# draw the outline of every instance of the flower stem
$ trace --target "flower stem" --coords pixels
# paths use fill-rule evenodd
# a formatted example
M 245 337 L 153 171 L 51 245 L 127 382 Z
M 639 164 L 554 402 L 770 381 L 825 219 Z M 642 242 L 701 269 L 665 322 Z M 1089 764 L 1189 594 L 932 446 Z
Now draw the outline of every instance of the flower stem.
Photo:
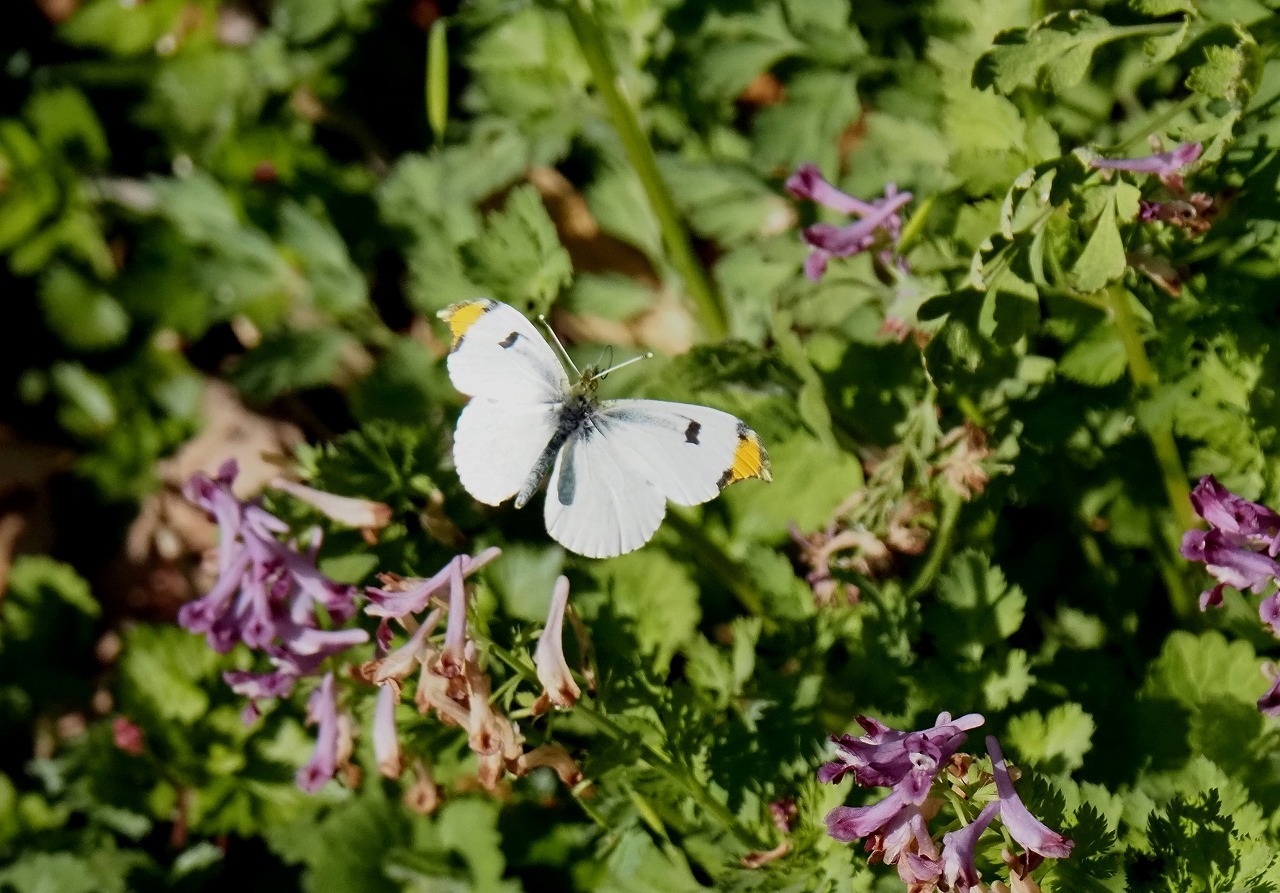
M 621 727 L 594 704 L 580 700 L 570 709 L 590 722 L 615 741 L 626 741 L 637 746 L 650 766 L 665 776 L 696 802 L 705 814 L 713 817 L 745 846 L 756 850 L 769 849 L 771 845 L 745 825 L 683 766 L 674 761 L 651 742 L 637 738 L 633 733 Z M 499 659 L 527 681 L 540 685 L 535 670 L 509 651 L 486 637 L 478 635 L 471 634 L 484 647 L 485 651 Z
M 942 504 L 938 526 L 926 561 L 905 591 L 908 599 L 917 597 L 931 586 L 941 569 L 944 560 L 950 552 L 951 540 L 963 500 L 958 494 L 946 487 L 941 496 Z
M 690 239 L 682 224 L 673 198 L 659 170 L 655 153 L 638 119 L 634 106 L 624 94 L 624 88 L 610 54 L 605 34 L 597 21 L 589 0 L 564 0 L 561 6 L 567 16 L 589 68 L 595 85 L 609 112 L 629 160 L 640 180 L 659 225 L 672 263 L 683 280 L 684 287 L 694 302 L 703 331 L 712 339 L 721 339 L 728 334 L 727 313 L 723 302 L 694 252 Z
M 1181 460 L 1170 423 L 1160 420 L 1141 424 L 1152 446 L 1177 528 L 1185 531 L 1197 526 L 1198 522 L 1191 505 L 1187 474 Z M 1129 373 L 1140 400 L 1152 394 L 1159 384 L 1159 379 L 1148 358 L 1136 318 L 1130 305 L 1130 296 L 1124 289 L 1113 287 L 1104 292 L 1108 309 L 1124 347 Z M 1175 614 L 1184 619 L 1196 616 L 1195 600 L 1184 586 L 1170 586 L 1170 598 Z M 1166 545 L 1175 550 L 1177 535 L 1173 532 Z
M 1171 425 L 1162 422 L 1143 426 L 1151 442 L 1169 500 L 1178 523 L 1184 530 L 1196 526 L 1197 521 L 1192 509 L 1187 475 L 1174 440 Z M 1159 385 L 1159 379 L 1147 356 L 1136 318 L 1129 303 L 1129 295 L 1122 289 L 1114 288 L 1106 291 L 1108 307 L 1124 346 L 1130 377 L 1139 391 L 1140 398 L 1150 395 Z

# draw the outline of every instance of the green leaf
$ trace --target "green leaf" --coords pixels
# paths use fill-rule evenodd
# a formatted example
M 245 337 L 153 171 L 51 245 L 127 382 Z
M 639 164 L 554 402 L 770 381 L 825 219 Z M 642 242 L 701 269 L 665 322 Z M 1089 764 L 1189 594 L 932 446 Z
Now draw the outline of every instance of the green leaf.
M 1104 386 L 1114 383 L 1124 375 L 1127 365 L 1127 360 L 1124 345 L 1113 323 L 1105 319 L 1089 329 L 1085 336 L 1070 347 L 1059 362 L 1057 368 L 1060 374 L 1074 381 L 1091 386 Z
M 53 392 L 59 400 L 58 418 L 61 425 L 72 433 L 84 437 L 95 437 L 109 432 L 118 421 L 118 406 L 109 383 L 102 377 L 92 373 L 79 363 L 60 362 L 51 367 L 49 375 Z
M 204 717 L 209 707 L 209 697 L 200 682 L 212 677 L 220 658 L 206 643 L 204 639 L 176 626 L 148 626 L 138 625 L 127 631 L 119 667 L 122 707 L 135 716 L 149 716 L 159 720 L 190 726 Z
M 360 796 L 350 797 L 336 805 L 321 817 L 310 815 L 290 825 L 264 829 L 272 849 L 288 861 L 304 865 L 303 888 L 307 893 L 371 893 L 389 888 L 389 879 L 384 868 L 388 853 L 395 847 L 407 843 L 406 819 L 398 803 L 388 801 L 375 785 L 366 787 Z
M 56 264 L 40 278 L 40 298 L 47 324 L 68 347 L 84 351 L 102 350 L 118 346 L 129 334 L 130 320 L 123 307 L 109 294 L 66 266 Z
M 1105 19 L 1084 10 L 1072 10 L 1053 14 L 1030 27 L 1006 31 L 997 35 L 994 47 L 982 56 L 974 70 L 973 83 L 980 88 L 993 87 L 997 92 L 1009 94 L 1019 87 L 1037 87 L 1060 93 L 1080 83 L 1087 75 L 1095 50 L 1102 44 L 1116 37 L 1115 31 Z
M 782 442 L 766 444 L 773 472 L 773 482 L 744 482 L 731 488 L 721 497 L 728 505 L 735 519 L 734 530 L 738 536 L 754 541 L 775 542 L 787 539 L 791 522 L 806 531 L 822 528 L 830 519 L 831 513 L 862 484 L 862 466 L 854 457 L 802 433 Z
M 331 382 L 338 369 L 343 351 L 352 340 L 345 333 L 331 329 L 312 329 L 298 331 L 284 330 L 265 337 L 262 343 L 242 357 L 230 373 L 231 382 L 252 400 L 266 402 L 287 393 L 320 386 Z
M 602 274 L 583 273 L 577 276 L 563 303 L 567 310 L 577 315 L 592 316 L 615 321 L 625 321 L 653 305 L 656 295 L 653 289 L 632 277 L 616 273 Z
M 82 93 L 71 87 L 57 87 L 36 92 L 29 101 L 24 111 L 25 117 L 31 122 L 36 138 L 46 149 L 58 152 L 75 162 L 99 164 L 107 160 L 109 153 L 106 137 L 99 119 Z
M 101 879 L 87 861 L 70 853 L 51 853 L 31 852 L 24 855 L 12 864 L 0 871 L 0 885 L 17 893 L 102 893 Z
M 558 293 L 572 281 L 572 265 L 536 189 L 528 185 L 517 188 L 510 194 L 502 211 L 491 214 L 481 235 L 461 246 L 462 258 L 469 277 L 485 287 L 492 296 L 528 312 L 546 313 Z
M 766 171 L 774 169 L 793 170 L 801 163 L 812 162 L 825 171 L 838 168 L 839 136 L 857 120 L 861 110 L 855 79 L 845 72 L 827 71 L 810 71 L 796 77 L 787 84 L 787 97 L 784 102 L 762 109 L 755 122 L 754 160 L 758 168 Z
M 1205 47 L 1205 61 L 1191 70 L 1187 78 L 1186 86 L 1193 91 L 1209 98 L 1226 100 L 1234 104 L 1241 104 L 1253 91 L 1252 52 L 1245 52 L 1257 46 L 1251 42 L 1237 46 L 1213 45 Z
M 1117 224 L 1116 194 L 1112 191 L 1106 201 L 1083 250 L 1070 270 L 1069 281 L 1073 288 L 1086 293 L 1094 292 L 1122 276 L 1127 266 L 1124 245 Z
M 312 299 L 321 310 L 339 316 L 350 314 L 366 306 L 368 289 L 362 274 L 351 260 L 345 243 L 335 228 L 327 221 L 311 213 L 296 202 L 288 201 L 281 208 L 281 240 L 297 253 L 311 289 Z
M 614 610 L 633 624 L 632 633 L 642 654 L 649 654 L 656 672 L 664 674 L 672 657 L 694 634 L 701 615 L 698 588 L 690 577 L 689 568 L 657 550 L 649 549 L 594 563 L 589 570 L 607 595 Z
M 973 660 L 981 658 L 985 649 L 1006 639 L 1019 629 L 1023 620 L 1026 598 L 1018 586 L 1008 584 L 1000 568 L 993 566 L 987 556 L 972 550 L 967 550 L 952 557 L 937 582 L 937 602 L 925 612 L 926 627 L 935 631 L 936 640 L 940 648 L 961 654 Z
M 16 601 L 24 601 L 35 606 L 41 599 L 53 597 L 67 604 L 86 616 L 96 618 L 101 612 L 101 607 L 91 593 L 89 585 L 71 566 L 44 555 L 22 555 L 15 558 L 8 577 L 8 596 Z
M 1093 719 L 1078 703 L 1058 704 L 1044 715 L 1038 712 L 1023 713 L 1009 720 L 1007 729 L 1008 743 L 1021 758 L 1035 763 L 1044 772 L 1065 773 L 1077 770 L 1084 764 L 1084 756 L 1090 750 L 1096 725 Z

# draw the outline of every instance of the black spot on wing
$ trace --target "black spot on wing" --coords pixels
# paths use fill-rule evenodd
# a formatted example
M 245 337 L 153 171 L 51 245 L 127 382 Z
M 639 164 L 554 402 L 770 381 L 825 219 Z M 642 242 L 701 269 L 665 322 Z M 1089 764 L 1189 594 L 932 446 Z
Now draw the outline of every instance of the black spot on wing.
M 499 342 L 501 347 L 508 349 L 512 347 L 517 341 L 519 337 L 519 332 L 512 331 L 506 338 Z
M 696 444 L 700 443 L 698 436 L 702 425 L 696 421 L 690 421 L 685 431 L 685 439 L 687 443 Z

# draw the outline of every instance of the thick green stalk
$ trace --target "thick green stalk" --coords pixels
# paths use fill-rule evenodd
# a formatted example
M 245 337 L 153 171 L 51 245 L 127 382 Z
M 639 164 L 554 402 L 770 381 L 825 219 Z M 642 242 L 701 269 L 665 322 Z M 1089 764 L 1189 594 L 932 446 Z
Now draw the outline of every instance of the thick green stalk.
M 690 239 L 682 224 L 673 198 L 659 170 L 655 153 L 638 119 L 634 106 L 624 94 L 624 88 L 610 54 L 605 35 L 588 4 L 591 0 L 566 0 L 561 5 L 567 16 L 592 75 L 593 80 L 618 132 L 629 160 L 638 175 L 659 225 L 672 263 L 683 280 L 684 287 L 694 302 L 704 333 L 712 339 L 724 338 L 728 332 L 727 314 L 723 301 L 694 252 Z
M 1175 442 L 1171 424 L 1162 422 L 1141 425 L 1152 446 L 1178 530 L 1192 529 L 1199 523 L 1191 505 L 1188 478 Z M 1105 292 L 1108 309 L 1124 346 L 1129 373 L 1141 399 L 1152 394 L 1159 385 L 1158 375 L 1148 359 L 1136 318 L 1130 305 L 1128 291 L 1113 286 Z M 1184 586 L 1170 586 L 1170 597 L 1175 614 L 1185 620 L 1197 616 L 1194 598 Z M 1176 535 L 1171 535 L 1169 545 L 1175 549 Z

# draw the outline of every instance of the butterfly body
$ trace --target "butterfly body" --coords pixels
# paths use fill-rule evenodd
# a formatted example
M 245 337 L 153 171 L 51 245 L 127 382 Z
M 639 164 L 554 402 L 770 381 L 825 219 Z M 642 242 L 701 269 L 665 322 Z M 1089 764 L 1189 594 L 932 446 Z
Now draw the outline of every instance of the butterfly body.
M 693 506 L 713 498 L 728 484 L 751 477 L 771 479 L 767 454 L 756 433 L 731 414 L 705 406 L 649 400 L 601 400 L 595 395 L 600 375 L 589 368 L 572 384 L 554 353 L 526 318 L 510 306 L 488 299 L 453 304 L 438 314 L 450 325 L 454 341 L 447 365 L 455 387 L 472 398 L 459 417 L 454 444 L 455 465 L 464 488 L 479 501 L 495 506 L 513 497 L 517 508 L 526 504 L 544 480 L 548 480 L 544 516 L 549 534 L 568 549 L 592 557 L 606 557 L 632 551 L 648 541 L 662 521 L 667 501 Z

